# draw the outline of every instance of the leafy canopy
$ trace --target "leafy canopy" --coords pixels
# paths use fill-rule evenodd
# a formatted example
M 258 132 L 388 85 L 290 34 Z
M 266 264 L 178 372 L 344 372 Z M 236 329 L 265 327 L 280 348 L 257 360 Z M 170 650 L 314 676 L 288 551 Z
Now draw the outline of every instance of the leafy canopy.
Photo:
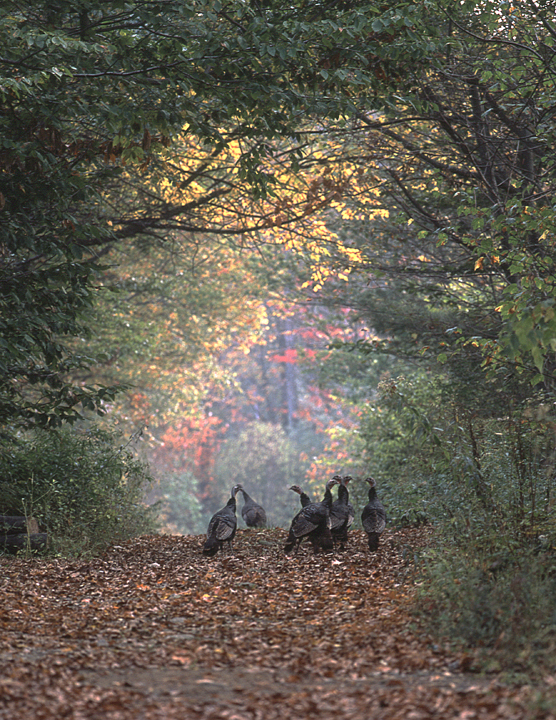
M 79 405 L 102 411 L 103 401 L 116 390 L 67 383 L 67 372 L 95 361 L 68 348 L 64 339 L 88 330 L 87 314 L 98 296 L 96 282 L 113 245 L 139 237 L 147 243 L 175 227 L 192 229 L 187 217 L 225 193 L 225 171 L 231 152 L 237 181 L 246 183 L 254 199 L 269 194 L 275 178 L 264 167 L 272 152 L 270 140 L 296 138 L 307 119 L 321 116 L 338 117 L 353 106 L 353 98 L 371 88 L 376 74 L 368 53 L 382 54 L 378 42 L 362 44 L 376 21 L 376 10 L 361 2 L 347 6 L 259 4 L 206 2 L 88 2 L 3 3 L 0 13 L 0 137 L 0 215 L 2 342 L 0 346 L 0 423 L 49 426 L 77 418 Z M 171 179 L 166 178 L 174 146 L 189 147 L 193 144 L 208 148 L 204 156 L 223 161 L 224 171 L 209 172 L 203 163 L 188 167 L 185 157 L 175 161 Z M 196 189 L 197 194 L 183 202 L 174 194 L 153 192 L 151 182 Z M 294 166 L 302 150 L 295 145 L 289 160 Z M 148 173 L 152 188 L 136 180 Z

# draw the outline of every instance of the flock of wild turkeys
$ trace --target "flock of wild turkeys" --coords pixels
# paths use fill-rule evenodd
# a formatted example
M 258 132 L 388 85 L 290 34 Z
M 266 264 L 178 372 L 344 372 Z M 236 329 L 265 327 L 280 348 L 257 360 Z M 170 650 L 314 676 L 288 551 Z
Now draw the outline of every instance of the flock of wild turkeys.
M 285 553 L 296 552 L 302 542 L 306 537 L 310 542 L 315 553 L 330 551 L 336 547 L 345 548 L 348 537 L 348 531 L 352 524 L 355 516 L 355 511 L 349 500 L 348 484 L 354 479 L 350 476 L 336 475 L 326 483 L 324 496 L 321 502 L 312 502 L 308 495 L 296 484 L 289 488 L 300 496 L 301 509 L 292 520 L 284 548 Z M 206 541 L 203 547 L 203 554 L 213 557 L 226 542 L 231 551 L 237 527 L 236 508 L 236 496 L 239 491 L 243 494 L 244 502 L 241 512 L 244 521 L 248 527 L 265 527 L 267 523 L 266 512 L 260 504 L 256 503 L 240 484 L 236 484 L 231 491 L 231 496 L 225 507 L 214 514 L 209 522 Z M 362 526 L 367 534 L 369 550 L 376 551 L 386 524 L 386 511 L 377 496 L 375 479 L 370 477 L 365 480 L 369 485 L 368 501 L 361 513 Z M 332 488 L 338 484 L 337 500 L 333 500 Z

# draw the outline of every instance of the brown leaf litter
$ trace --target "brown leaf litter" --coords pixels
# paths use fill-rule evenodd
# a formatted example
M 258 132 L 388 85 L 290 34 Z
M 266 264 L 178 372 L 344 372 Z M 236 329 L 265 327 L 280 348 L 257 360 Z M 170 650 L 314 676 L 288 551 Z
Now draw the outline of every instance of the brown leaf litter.
M 415 629 L 410 610 L 414 592 L 410 569 L 414 550 L 427 543 L 429 530 L 415 528 L 386 533 L 376 555 L 366 551 L 364 533 L 353 530 L 347 552 L 315 556 L 305 547 L 289 558 L 281 552 L 286 533 L 280 529 L 238 531 L 233 555 L 201 556 L 202 536 L 147 536 L 111 547 L 102 557 L 85 560 L 1 558 L 0 655 L 0 720 L 61 720 L 159 720 L 187 719 L 266 720 L 296 718 L 372 720 L 494 720 L 555 719 L 533 703 L 536 689 L 525 685 L 512 687 L 462 671 L 458 659 Z

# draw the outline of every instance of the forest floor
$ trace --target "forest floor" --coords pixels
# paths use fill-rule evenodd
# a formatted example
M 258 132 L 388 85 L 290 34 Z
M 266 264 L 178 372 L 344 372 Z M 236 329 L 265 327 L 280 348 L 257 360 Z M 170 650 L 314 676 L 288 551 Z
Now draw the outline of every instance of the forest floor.
M 466 672 L 465 655 L 457 657 L 425 636 L 410 613 L 415 591 L 410 572 L 414 550 L 427 543 L 429 530 L 413 529 L 387 533 L 378 554 L 366 553 L 362 532 L 351 532 L 349 551 L 316 557 L 303 545 L 297 556 L 285 557 L 281 549 L 286 532 L 273 529 L 262 531 L 238 530 L 233 554 L 206 558 L 200 552 L 203 538 L 190 536 L 147 536 L 111 547 L 101 558 L 83 560 L 0 558 L 0 720 L 59 720 L 63 718 L 95 720 L 299 719 L 408 720 L 499 720 L 556 719 L 539 701 L 539 686 L 503 684 L 497 676 Z M 554 689 L 549 678 L 542 686 L 544 697 Z

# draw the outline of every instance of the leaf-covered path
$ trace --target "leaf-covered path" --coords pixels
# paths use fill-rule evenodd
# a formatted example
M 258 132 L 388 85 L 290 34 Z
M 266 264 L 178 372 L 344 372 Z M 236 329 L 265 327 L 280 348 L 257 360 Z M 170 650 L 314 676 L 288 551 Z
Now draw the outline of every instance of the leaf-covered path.
M 226 718 L 231 720 L 300 718 L 382 720 L 537 718 L 553 716 L 529 710 L 534 690 L 526 686 L 509 688 L 491 680 L 460 672 L 458 661 L 412 630 L 408 607 L 412 591 L 407 578 L 407 563 L 416 547 L 426 542 L 426 531 L 408 530 L 388 534 L 378 554 L 368 554 L 362 533 L 352 532 L 349 552 L 316 557 L 304 546 L 297 557 L 285 557 L 281 550 L 285 534 L 283 530 L 238 531 L 234 555 L 205 559 L 200 552 L 202 537 L 147 536 L 110 549 L 102 558 L 84 561 L 0 558 L 1 605 L 0 610 L 0 719 L 58 720 L 64 718 L 109 720 Z

